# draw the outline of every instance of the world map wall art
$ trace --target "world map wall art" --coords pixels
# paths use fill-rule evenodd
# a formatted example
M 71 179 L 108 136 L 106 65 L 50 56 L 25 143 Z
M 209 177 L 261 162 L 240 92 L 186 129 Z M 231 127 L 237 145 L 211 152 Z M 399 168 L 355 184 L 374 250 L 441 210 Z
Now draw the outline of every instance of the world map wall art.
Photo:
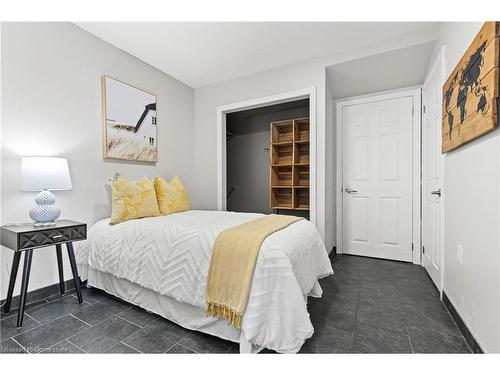
M 499 90 L 499 56 L 500 22 L 486 22 L 481 29 L 443 86 L 442 152 L 446 153 L 496 128 L 498 121 L 497 113 Z

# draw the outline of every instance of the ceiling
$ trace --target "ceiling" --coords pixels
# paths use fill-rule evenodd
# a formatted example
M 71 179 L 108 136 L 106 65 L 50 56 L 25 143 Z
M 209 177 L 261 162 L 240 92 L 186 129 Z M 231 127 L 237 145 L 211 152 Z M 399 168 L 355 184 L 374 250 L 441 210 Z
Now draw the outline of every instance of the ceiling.
M 435 47 L 435 41 L 409 47 L 346 62 L 328 67 L 327 74 L 334 99 L 344 98 L 377 92 L 423 84 L 430 60 Z
M 411 33 L 428 31 L 437 29 L 439 23 L 431 22 L 274 22 L 189 23 L 157 22 L 77 22 L 78 26 L 192 87 L 199 87 L 312 58 L 328 54 L 342 53 L 379 43 Z

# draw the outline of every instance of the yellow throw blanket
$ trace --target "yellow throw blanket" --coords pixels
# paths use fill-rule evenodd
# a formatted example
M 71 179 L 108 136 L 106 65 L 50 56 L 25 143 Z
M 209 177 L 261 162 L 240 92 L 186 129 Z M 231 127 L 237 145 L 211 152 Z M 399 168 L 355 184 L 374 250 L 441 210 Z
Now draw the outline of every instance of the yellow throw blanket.
M 276 215 L 269 215 L 225 230 L 218 235 L 214 243 L 210 267 L 207 280 L 207 287 L 206 298 L 208 315 L 225 319 L 237 329 L 241 329 L 241 320 L 246 308 L 254 271 L 261 245 L 268 236 L 302 219 L 294 216 Z

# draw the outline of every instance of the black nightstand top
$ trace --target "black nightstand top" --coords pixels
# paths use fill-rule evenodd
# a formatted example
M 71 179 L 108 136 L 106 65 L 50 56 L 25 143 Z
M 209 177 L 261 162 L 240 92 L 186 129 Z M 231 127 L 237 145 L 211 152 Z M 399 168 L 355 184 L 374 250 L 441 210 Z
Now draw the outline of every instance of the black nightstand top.
M 1 245 L 16 251 L 31 249 L 81 240 L 85 240 L 87 235 L 87 226 L 85 223 L 68 220 L 58 220 L 54 225 L 46 227 L 42 227 L 35 226 L 31 223 L 13 224 L 5 225 L 1 227 Z
M 41 231 L 53 229 L 70 227 L 80 225 L 86 225 L 86 223 L 69 220 L 56 220 L 55 225 L 49 226 L 34 226 L 33 223 L 8 224 L 1 227 L 3 231 L 3 229 L 16 233 L 20 233 L 37 231 Z

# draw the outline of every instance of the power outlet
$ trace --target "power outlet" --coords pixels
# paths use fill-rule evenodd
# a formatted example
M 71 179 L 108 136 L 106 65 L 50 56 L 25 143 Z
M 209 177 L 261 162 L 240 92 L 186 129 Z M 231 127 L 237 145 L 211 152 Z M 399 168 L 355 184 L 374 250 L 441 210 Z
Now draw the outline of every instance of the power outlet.
M 460 264 L 464 263 L 463 262 L 463 248 L 459 243 L 457 246 L 457 262 Z

